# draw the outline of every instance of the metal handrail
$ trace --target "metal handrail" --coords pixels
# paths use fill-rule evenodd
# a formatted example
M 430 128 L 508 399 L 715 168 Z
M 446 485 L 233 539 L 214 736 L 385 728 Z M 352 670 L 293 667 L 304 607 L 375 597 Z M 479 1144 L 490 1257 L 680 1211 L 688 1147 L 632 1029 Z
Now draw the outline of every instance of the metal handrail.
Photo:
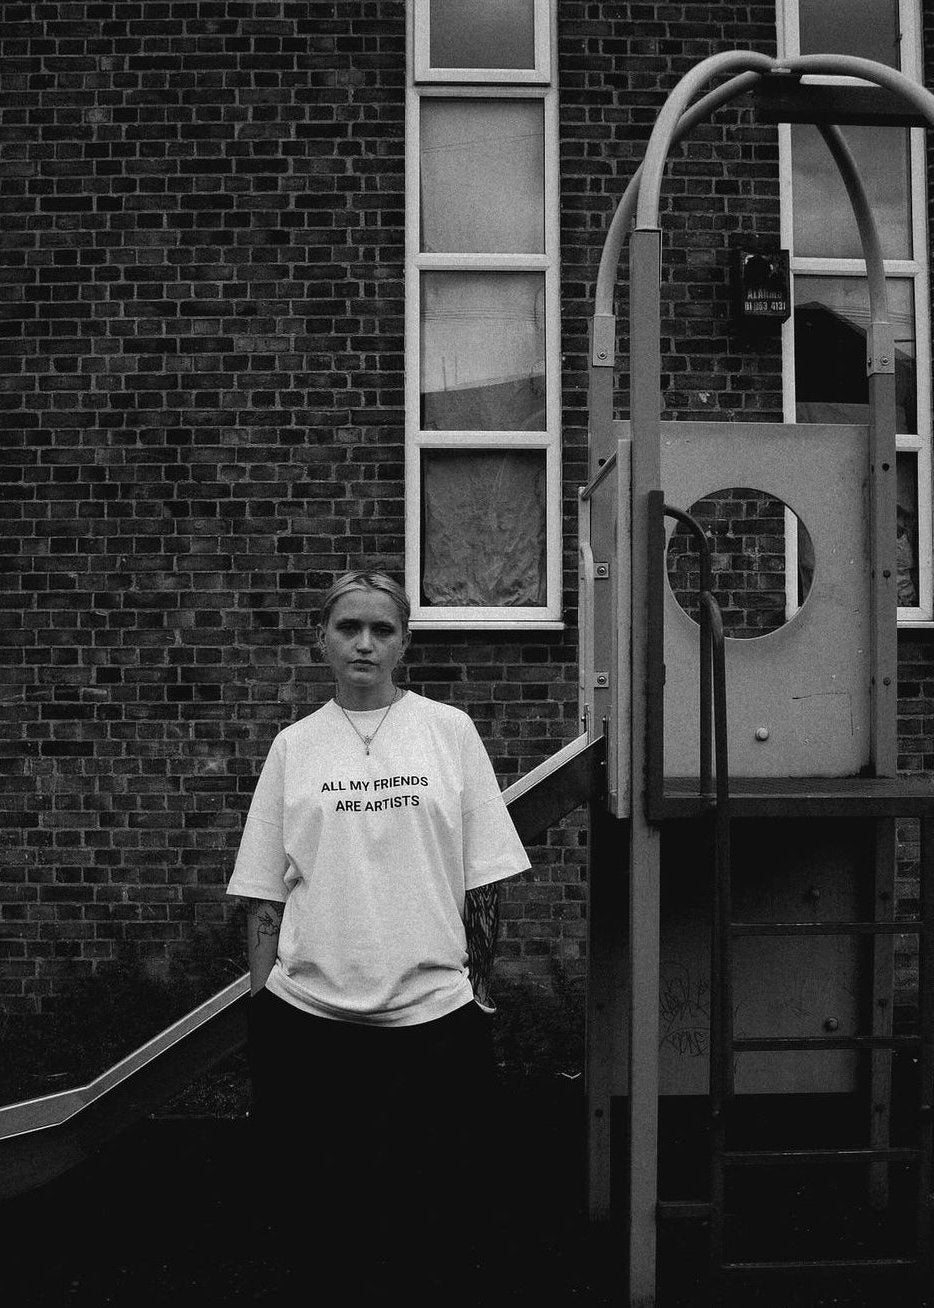
M 0 1198 L 7 1198 L 45 1183 L 77 1163 L 111 1137 L 181 1091 L 192 1079 L 243 1045 L 246 1033 L 245 1008 L 250 976 L 247 972 L 86 1084 L 0 1107 Z M 502 792 L 520 837 L 528 844 L 579 805 L 605 792 L 605 740 L 583 734 Z
M 687 527 L 697 542 L 700 564 L 698 598 L 700 617 L 699 685 L 700 789 L 702 796 L 710 797 L 712 782 L 711 751 L 711 716 L 713 685 L 712 654 L 714 620 L 719 624 L 720 638 L 722 647 L 722 616 L 718 605 L 712 594 L 712 570 L 709 541 L 702 527 L 692 515 L 664 503 L 663 514 Z M 713 607 L 705 603 L 705 595 Z
M 600 467 L 597 472 L 588 483 L 579 490 L 579 499 L 585 502 L 590 500 L 598 487 L 602 482 L 616 466 L 618 453 L 614 450 Z
M 733 1093 L 733 1045 L 732 990 L 730 960 L 731 884 L 731 831 L 724 626 L 721 609 L 713 593 L 709 539 L 700 524 L 691 515 L 665 504 L 662 513 L 687 527 L 697 542 L 700 561 L 699 598 L 700 612 L 701 794 L 710 792 L 710 717 L 713 710 L 715 772 L 713 902 L 711 918 L 710 997 L 710 1101 L 711 1123 L 711 1263 L 716 1270 L 722 1265 L 723 1239 L 726 1129 L 725 1108 Z
M 249 973 L 245 973 L 90 1081 L 58 1092 L 0 1106 L 0 1140 L 62 1125 L 156 1060 L 245 996 L 249 989 Z

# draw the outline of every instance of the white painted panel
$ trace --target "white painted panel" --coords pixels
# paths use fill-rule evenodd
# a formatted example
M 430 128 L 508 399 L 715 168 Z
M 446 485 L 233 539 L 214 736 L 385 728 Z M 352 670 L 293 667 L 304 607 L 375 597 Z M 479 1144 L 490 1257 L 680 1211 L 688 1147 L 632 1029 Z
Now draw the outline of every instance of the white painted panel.
M 803 520 L 813 540 L 816 563 L 810 594 L 791 622 L 764 637 L 727 640 L 730 771 L 737 776 L 852 775 L 869 761 L 869 586 L 866 427 L 770 424 L 664 423 L 662 433 L 662 482 L 667 503 L 686 511 L 701 498 L 725 487 L 755 487 L 783 501 Z M 697 774 L 698 629 L 667 589 L 665 607 L 665 768 L 668 775 Z M 767 739 L 756 738 L 766 727 Z

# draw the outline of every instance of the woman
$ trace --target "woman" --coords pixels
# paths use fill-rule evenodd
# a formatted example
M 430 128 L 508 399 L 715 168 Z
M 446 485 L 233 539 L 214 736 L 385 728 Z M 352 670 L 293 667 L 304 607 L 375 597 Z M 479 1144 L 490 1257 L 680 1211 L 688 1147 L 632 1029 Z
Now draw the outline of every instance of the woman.
M 356 1272 L 364 1255 L 400 1266 L 409 1302 L 434 1262 L 435 1281 L 482 1223 L 482 1187 L 488 1183 L 484 1146 L 492 1140 L 493 1076 L 489 983 L 497 932 L 497 882 L 529 867 L 476 728 L 464 712 L 397 687 L 392 677 L 409 643 L 409 603 L 403 588 L 381 573 L 358 571 L 341 576 L 323 600 L 317 638 L 337 684 L 331 702 L 276 735 L 257 783 L 228 892 L 246 900 L 251 993 L 249 1054 L 260 1149 L 272 1147 L 268 1178 L 277 1195 L 291 1187 L 298 1195 L 297 1228 L 314 1233 L 315 1257 L 329 1259 L 353 1232 Z

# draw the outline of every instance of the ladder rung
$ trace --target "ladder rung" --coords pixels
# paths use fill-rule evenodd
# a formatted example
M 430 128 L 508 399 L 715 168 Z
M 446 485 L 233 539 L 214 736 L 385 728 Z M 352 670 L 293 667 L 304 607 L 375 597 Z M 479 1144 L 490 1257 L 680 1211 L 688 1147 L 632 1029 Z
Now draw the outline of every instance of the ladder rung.
M 890 1036 L 886 1037 L 851 1036 L 738 1038 L 731 1041 L 734 1052 L 774 1052 L 799 1050 L 908 1049 L 917 1049 L 921 1043 L 920 1036 Z
M 924 929 L 924 923 L 916 919 L 892 921 L 826 922 L 804 923 L 778 922 L 731 922 L 729 928 L 730 934 L 737 937 L 756 936 L 819 936 L 842 935 L 893 935 L 918 933 Z
M 866 1148 L 849 1149 L 777 1150 L 731 1150 L 723 1152 L 724 1163 L 735 1166 L 797 1163 L 804 1162 L 847 1162 L 874 1161 L 895 1162 L 916 1160 L 920 1155 L 920 1150 L 913 1148 Z
M 830 1272 L 885 1270 L 911 1270 L 919 1268 L 921 1264 L 917 1258 L 892 1258 L 814 1261 L 733 1262 L 721 1264 L 720 1269 L 723 1273 L 755 1274 Z
M 711 1216 L 712 1206 L 709 1201 L 695 1201 L 659 1200 L 656 1205 L 656 1215 L 660 1219 L 680 1220 L 678 1219 L 706 1220 Z

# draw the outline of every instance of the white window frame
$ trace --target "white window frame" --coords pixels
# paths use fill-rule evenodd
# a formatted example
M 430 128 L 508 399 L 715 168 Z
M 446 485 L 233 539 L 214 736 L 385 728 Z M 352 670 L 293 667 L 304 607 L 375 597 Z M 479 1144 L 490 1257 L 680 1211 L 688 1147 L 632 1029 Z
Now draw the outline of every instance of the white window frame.
M 430 61 L 430 0 L 414 0 L 414 14 L 411 29 L 415 35 L 411 62 L 415 83 L 429 82 L 433 84 L 454 83 L 461 85 L 473 83 L 496 84 L 547 84 L 551 79 L 552 21 L 549 0 L 533 0 L 534 66 L 530 69 L 432 68 Z
M 927 189 L 924 128 L 909 129 L 909 177 L 911 234 L 913 259 L 885 259 L 886 276 L 911 281 L 914 301 L 917 404 L 917 433 L 896 435 L 896 452 L 914 454 L 917 460 L 918 521 L 918 605 L 898 608 L 898 627 L 934 627 L 934 596 L 932 520 L 932 457 L 931 334 L 928 262 Z M 792 281 L 796 275 L 866 278 L 864 260 L 800 257 L 794 251 L 793 196 L 790 123 L 779 124 L 779 150 L 781 189 L 781 244 L 789 250 Z M 902 73 L 916 80 L 923 79 L 920 53 L 921 17 L 916 0 L 899 0 Z M 786 422 L 795 422 L 796 408 L 794 364 L 794 314 L 783 326 L 783 403 Z M 799 54 L 799 0 L 781 0 L 778 9 L 780 55 L 791 58 Z M 805 77 L 804 81 L 859 85 L 859 78 Z
M 415 55 L 420 42 L 427 43 L 427 0 L 408 0 L 408 39 L 406 126 L 405 419 L 406 455 L 406 585 L 413 604 L 410 625 L 414 629 L 561 630 L 562 530 L 559 173 L 557 89 L 553 84 L 537 85 L 509 70 L 509 86 L 498 75 L 481 82 L 474 70 L 465 70 L 466 83 L 454 85 L 446 75 L 426 83 L 415 78 Z M 541 272 L 545 289 L 545 396 L 546 430 L 539 432 L 457 432 L 422 431 L 420 424 L 421 342 L 421 279 L 423 272 Z M 421 477 L 422 454 L 425 450 L 493 452 L 507 450 L 542 451 L 545 457 L 546 565 L 546 603 L 542 606 L 441 606 L 421 603 L 422 558 Z M 544 107 L 544 250 L 542 254 L 421 253 L 420 242 L 420 106 L 425 97 L 459 99 L 539 99 Z M 555 37 L 555 12 L 547 0 L 536 0 L 536 32 L 544 30 L 550 43 Z

